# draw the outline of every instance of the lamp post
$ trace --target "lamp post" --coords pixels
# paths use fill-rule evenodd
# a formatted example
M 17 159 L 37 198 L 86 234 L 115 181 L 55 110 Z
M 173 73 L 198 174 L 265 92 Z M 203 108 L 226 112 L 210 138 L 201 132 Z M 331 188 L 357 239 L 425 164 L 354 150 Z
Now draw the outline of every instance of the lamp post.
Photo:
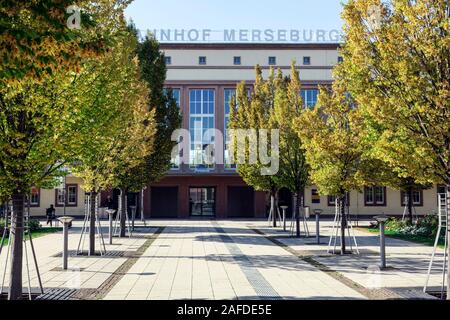
M 385 224 L 388 219 L 387 215 L 382 214 L 384 215 L 376 216 L 375 219 L 379 224 L 380 232 L 380 255 L 381 263 L 380 268 L 385 270 L 386 266 L 386 261 L 385 242 Z
M 72 222 L 74 218 L 72 217 L 64 216 L 57 219 L 63 224 L 63 252 L 62 256 L 63 260 L 63 270 L 67 270 L 68 268 L 68 232 L 70 223 Z
M 106 212 L 108 214 L 109 218 L 109 244 L 112 245 L 113 240 L 113 217 L 116 210 L 112 209 L 107 209 Z

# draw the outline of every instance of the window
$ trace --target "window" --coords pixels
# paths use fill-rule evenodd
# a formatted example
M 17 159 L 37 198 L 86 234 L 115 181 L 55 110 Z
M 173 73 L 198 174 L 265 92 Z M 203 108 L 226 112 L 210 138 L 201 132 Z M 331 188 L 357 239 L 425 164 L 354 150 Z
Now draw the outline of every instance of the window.
M 335 206 L 336 204 L 336 196 L 328 196 L 328 206 Z M 350 193 L 347 192 L 346 195 L 346 205 L 349 206 L 350 206 Z
M 304 56 L 303 59 L 303 65 L 310 65 L 311 63 L 311 57 L 307 56 Z
M 314 204 L 319 204 L 320 202 L 320 196 L 317 189 L 312 189 L 311 192 L 311 202 Z
M 165 64 L 167 65 L 171 65 L 172 63 L 172 61 L 171 56 L 166 56 L 165 59 Z
M 268 64 L 271 65 L 276 65 L 276 57 L 272 56 L 271 55 L 268 59 Z
M 368 206 L 386 206 L 386 188 L 384 187 L 374 186 L 376 187 L 365 187 L 364 189 L 364 193 L 365 205 Z
M 173 97 L 176 101 L 178 106 L 180 107 L 181 105 L 181 98 L 180 89 L 172 89 L 172 95 Z
M 301 94 L 303 101 L 304 107 L 312 108 L 313 107 L 317 104 L 317 100 L 319 92 L 319 90 L 317 89 L 303 89 L 301 90 Z
M 343 58 L 344 57 L 340 56 L 338 58 L 338 63 L 342 63 L 343 62 Z
M 181 94 L 180 89 L 173 88 L 164 88 L 165 95 L 166 94 L 168 94 L 168 90 L 170 89 L 172 92 L 172 96 L 175 100 L 178 106 L 180 107 L 181 105 Z
M 64 201 L 66 206 L 72 207 L 76 207 L 77 205 L 78 185 L 76 184 L 68 184 L 67 183 L 65 191 L 64 188 L 59 188 L 55 189 L 55 200 L 56 206 L 60 206 L 58 207 L 64 206 Z M 66 194 L 66 200 L 65 197 L 64 190 Z
M 206 56 L 200 56 L 199 59 L 199 65 L 206 65 L 207 61 L 207 60 Z
M 64 206 L 65 201 L 64 196 L 65 198 L 64 192 L 64 188 L 57 188 L 56 190 L 55 188 L 56 196 L 56 206 Z
M 30 198 L 30 207 L 39 207 L 40 205 L 40 189 L 35 187 L 33 187 L 30 191 L 30 195 L 27 196 L 25 200 L 25 205 L 28 206 L 28 198 Z
M 421 190 L 413 190 L 412 193 L 412 202 L 413 206 L 423 206 L 423 191 Z M 406 206 L 407 204 L 407 192 L 403 191 L 401 191 L 401 204 L 402 206 Z
M 224 134 L 225 150 L 224 154 L 225 168 L 228 169 L 235 169 L 236 165 L 235 164 L 231 164 L 231 153 L 229 149 L 230 143 L 230 139 L 228 133 L 228 127 L 230 112 L 230 103 L 232 98 L 235 97 L 236 91 L 235 89 L 225 89 L 224 92 Z
M 77 185 L 67 185 L 67 205 L 72 206 L 77 206 Z
M 446 186 L 444 185 L 438 185 L 437 188 L 437 193 L 440 194 L 446 194 Z
M 234 59 L 233 63 L 235 64 L 233 65 L 241 65 L 241 57 L 239 56 L 235 56 Z
M 190 114 L 189 119 L 190 141 L 190 166 L 199 169 L 205 169 L 214 168 L 213 164 L 208 164 L 208 147 L 213 144 L 215 139 L 213 130 L 215 127 L 215 91 L 211 89 L 192 89 L 189 94 L 190 102 L 189 100 Z
M 166 94 L 169 89 L 172 91 L 172 96 L 175 100 L 179 108 L 180 106 L 181 108 L 181 90 L 177 88 L 164 88 Z M 175 170 L 179 169 L 180 159 L 180 157 L 178 156 L 174 158 L 171 158 L 171 170 Z

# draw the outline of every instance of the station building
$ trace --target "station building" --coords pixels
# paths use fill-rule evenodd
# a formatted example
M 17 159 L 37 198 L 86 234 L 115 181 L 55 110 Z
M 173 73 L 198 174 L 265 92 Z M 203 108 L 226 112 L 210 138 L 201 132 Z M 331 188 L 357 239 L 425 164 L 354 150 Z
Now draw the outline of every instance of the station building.
M 265 44 L 164 43 L 160 46 L 165 55 L 167 67 L 167 76 L 166 87 L 172 89 L 183 115 L 182 127 L 190 132 L 191 137 L 196 137 L 196 132 L 204 132 L 209 129 L 218 129 L 225 137 L 229 118 L 230 100 L 235 93 L 236 85 L 244 79 L 248 85 L 250 91 L 255 78 L 255 65 L 259 64 L 262 68 L 266 78 L 271 67 L 279 68 L 288 76 L 291 63 L 295 59 L 302 84 L 301 94 L 306 108 L 316 105 L 318 94 L 318 85 L 332 85 L 332 69 L 341 59 L 338 52 L 339 44 Z M 189 152 L 190 164 L 180 164 L 179 159 L 174 158 L 172 168 L 160 182 L 150 185 L 140 194 L 130 198 L 141 211 L 141 203 L 145 218 L 181 218 L 200 217 L 221 219 L 230 218 L 263 218 L 267 216 L 268 202 L 266 193 L 255 191 L 240 178 L 234 165 L 209 165 L 203 162 L 206 152 L 202 146 L 212 141 L 197 141 L 193 138 L 190 144 Z M 349 194 L 350 210 L 352 214 L 360 216 L 371 216 L 383 213 L 391 215 L 402 215 L 404 210 L 404 193 L 381 186 L 365 188 L 360 192 L 353 191 Z M 43 215 L 50 204 L 56 204 L 57 214 L 61 214 L 64 202 L 61 190 L 42 190 L 34 189 L 31 201 L 33 215 Z M 84 214 L 84 193 L 81 180 L 74 177 L 68 177 L 66 207 L 68 213 L 75 216 Z M 445 189 L 438 185 L 430 189 L 413 191 L 414 210 L 420 215 L 429 214 L 437 210 L 437 194 Z M 305 205 L 315 209 L 321 209 L 326 214 L 334 214 L 334 197 L 319 196 L 316 188 L 312 186 L 305 189 Z M 287 190 L 280 190 L 280 205 L 291 207 L 291 193 Z M 226 137 L 222 142 L 225 150 L 225 164 L 229 155 L 226 146 Z

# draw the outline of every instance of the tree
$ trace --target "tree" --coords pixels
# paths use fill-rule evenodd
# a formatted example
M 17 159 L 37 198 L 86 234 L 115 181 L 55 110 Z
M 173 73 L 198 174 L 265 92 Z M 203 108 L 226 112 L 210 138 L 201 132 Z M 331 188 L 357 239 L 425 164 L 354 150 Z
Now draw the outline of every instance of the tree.
M 276 89 L 274 107 L 270 117 L 271 126 L 280 130 L 280 171 L 273 177 L 277 184 L 287 188 L 293 193 L 294 203 L 293 212 L 295 212 L 296 220 L 296 229 L 297 237 L 300 237 L 300 223 L 299 208 L 304 206 L 304 190 L 308 182 L 309 176 L 309 166 L 306 161 L 305 152 L 302 146 L 302 141 L 294 129 L 293 122 L 286 120 L 300 117 L 304 109 L 303 102 L 300 95 L 301 87 L 298 70 L 296 70 L 295 63 L 292 63 L 290 78 L 285 79 L 280 86 Z
M 45 0 L 23 1 L 0 0 L 0 28 L 2 32 L 0 36 L 0 59 L 2 63 L 0 67 L 0 86 L 16 86 L 27 85 L 27 79 L 38 83 L 60 70 L 76 70 L 84 59 L 104 54 L 111 43 L 110 33 L 120 25 L 124 8 L 132 1 L 114 0 L 103 0 L 99 1 L 81 0 L 76 3 L 81 9 L 79 18 L 81 25 L 80 29 L 68 28 L 68 21 L 70 17 L 66 10 L 75 3 L 71 0 Z
M 145 161 L 143 161 L 137 166 L 128 170 L 117 185 L 121 191 L 121 208 L 122 212 L 127 212 L 127 192 L 132 191 L 137 192 L 150 183 L 156 182 L 162 178 L 170 168 L 171 156 L 171 152 L 176 143 L 171 140 L 172 134 L 176 129 L 180 128 L 182 119 L 179 107 L 173 96 L 172 91 L 164 88 L 167 71 L 164 54 L 162 53 L 158 42 L 152 35 L 148 34 L 142 43 L 138 43 L 136 51 L 139 61 L 141 79 L 147 84 L 150 90 L 146 96 L 148 108 L 154 112 L 155 116 L 156 132 L 154 138 L 154 143 L 158 148 L 158 152 L 149 152 L 145 157 Z M 121 227 L 120 236 L 125 236 L 126 215 L 122 213 L 120 223 Z M 138 41 L 138 32 L 134 25 L 130 23 L 128 29 Z
M 72 80 L 70 74 L 80 66 L 80 62 L 87 57 L 100 57 L 106 50 L 105 46 L 111 39 L 113 29 L 121 20 L 121 14 L 126 4 L 122 1 L 105 0 L 100 2 L 96 1 L 81 1 L 79 5 L 86 9 L 82 15 L 84 29 L 76 30 L 68 30 L 65 11 L 70 1 L 34 1 L 25 3 L 5 0 L 0 5 L 2 33 L 0 37 L 2 65 L 0 71 L 0 145 L 2 149 L 0 156 L 0 193 L 12 199 L 13 209 L 11 229 L 12 253 L 9 299 L 20 299 L 22 292 L 22 245 L 24 221 L 24 199 L 31 187 L 40 185 L 55 176 L 58 169 L 66 163 L 67 148 L 73 146 L 69 137 L 65 135 L 69 119 L 70 102 L 60 98 L 61 90 L 60 85 Z
M 293 120 L 296 130 L 303 142 L 303 147 L 306 152 L 306 158 L 310 168 L 311 181 L 317 186 L 320 194 L 325 195 L 331 195 L 336 197 L 337 208 L 341 216 L 341 255 L 346 253 L 345 233 L 347 226 L 347 222 L 345 213 L 347 193 L 355 189 L 359 189 L 367 183 L 367 171 L 374 167 L 367 156 L 368 147 L 365 141 L 366 133 L 363 119 L 359 110 L 354 108 L 353 100 L 347 93 L 344 85 L 337 80 L 331 88 L 321 87 L 316 108 L 307 110 L 299 117 Z
M 367 119 L 384 129 L 376 144 L 379 158 L 383 158 L 403 177 L 413 177 L 417 183 L 443 184 L 447 186 L 448 207 L 450 211 L 450 67 L 449 2 L 441 0 L 408 1 L 394 0 L 382 2 L 378 0 L 365 1 L 361 0 L 351 0 L 344 6 L 343 17 L 345 21 L 344 31 L 346 35 L 342 53 L 344 61 L 337 69 L 339 76 L 346 80 L 349 89 L 361 108 L 367 109 Z M 450 283 L 447 290 L 450 294 Z
M 110 53 L 101 61 L 92 61 L 87 64 L 84 72 L 80 75 L 83 79 L 73 88 L 79 102 L 72 117 L 76 119 L 72 132 L 80 142 L 75 151 L 75 159 L 74 173 L 83 179 L 85 189 L 91 193 L 91 201 L 90 254 L 95 254 L 95 203 L 98 192 L 129 181 L 129 172 L 140 165 L 148 154 L 151 154 L 155 130 L 154 111 L 150 111 L 147 106 L 148 87 L 141 79 L 140 74 L 139 63 L 135 55 L 137 41 L 127 29 Z M 83 92 L 83 98 L 79 97 Z
M 274 106 L 276 88 L 280 85 L 281 71 L 276 79 L 272 68 L 268 80 L 263 80 L 261 66 L 256 66 L 256 78 L 251 96 L 248 95 L 245 82 L 242 82 L 238 85 L 236 93 L 236 100 L 232 99 L 230 106 L 230 117 L 229 128 L 235 130 L 236 135 L 231 134 L 230 140 L 233 159 L 238 161 L 237 171 L 246 183 L 258 191 L 264 191 L 270 193 L 271 203 L 271 209 L 273 221 L 273 226 L 276 227 L 277 205 L 276 200 L 279 188 L 273 174 L 263 174 L 264 165 L 258 152 L 268 141 L 267 136 L 261 135 L 262 130 L 270 130 L 271 126 L 270 119 Z M 238 138 L 239 130 L 250 130 L 250 134 L 246 136 L 244 143 L 239 143 Z
M 150 91 L 147 97 L 147 103 L 150 108 L 155 111 L 155 120 L 157 128 L 154 144 L 158 147 L 158 152 L 151 153 L 147 158 L 147 163 L 144 176 L 148 183 L 158 182 L 170 169 L 171 161 L 171 154 L 173 147 L 177 144 L 171 138 L 174 131 L 180 128 L 182 119 L 179 107 L 170 90 L 164 89 L 167 70 L 165 62 L 165 57 L 163 52 L 161 52 L 159 43 L 152 35 L 147 34 L 143 42 L 138 44 L 137 53 L 139 60 L 141 75 L 142 80 L 147 83 Z M 131 25 L 131 29 L 135 28 Z

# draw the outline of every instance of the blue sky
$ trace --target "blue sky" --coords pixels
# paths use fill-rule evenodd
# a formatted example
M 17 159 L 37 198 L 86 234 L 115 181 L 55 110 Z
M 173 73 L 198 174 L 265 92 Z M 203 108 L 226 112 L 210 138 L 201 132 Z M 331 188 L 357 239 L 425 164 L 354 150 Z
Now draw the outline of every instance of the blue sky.
M 164 29 L 188 29 L 193 28 L 202 29 L 221 30 L 229 28 L 240 29 L 321 29 L 326 30 L 341 29 L 342 23 L 340 18 L 341 0 L 135 0 L 126 11 L 127 18 L 132 18 L 139 29 L 143 30 Z

